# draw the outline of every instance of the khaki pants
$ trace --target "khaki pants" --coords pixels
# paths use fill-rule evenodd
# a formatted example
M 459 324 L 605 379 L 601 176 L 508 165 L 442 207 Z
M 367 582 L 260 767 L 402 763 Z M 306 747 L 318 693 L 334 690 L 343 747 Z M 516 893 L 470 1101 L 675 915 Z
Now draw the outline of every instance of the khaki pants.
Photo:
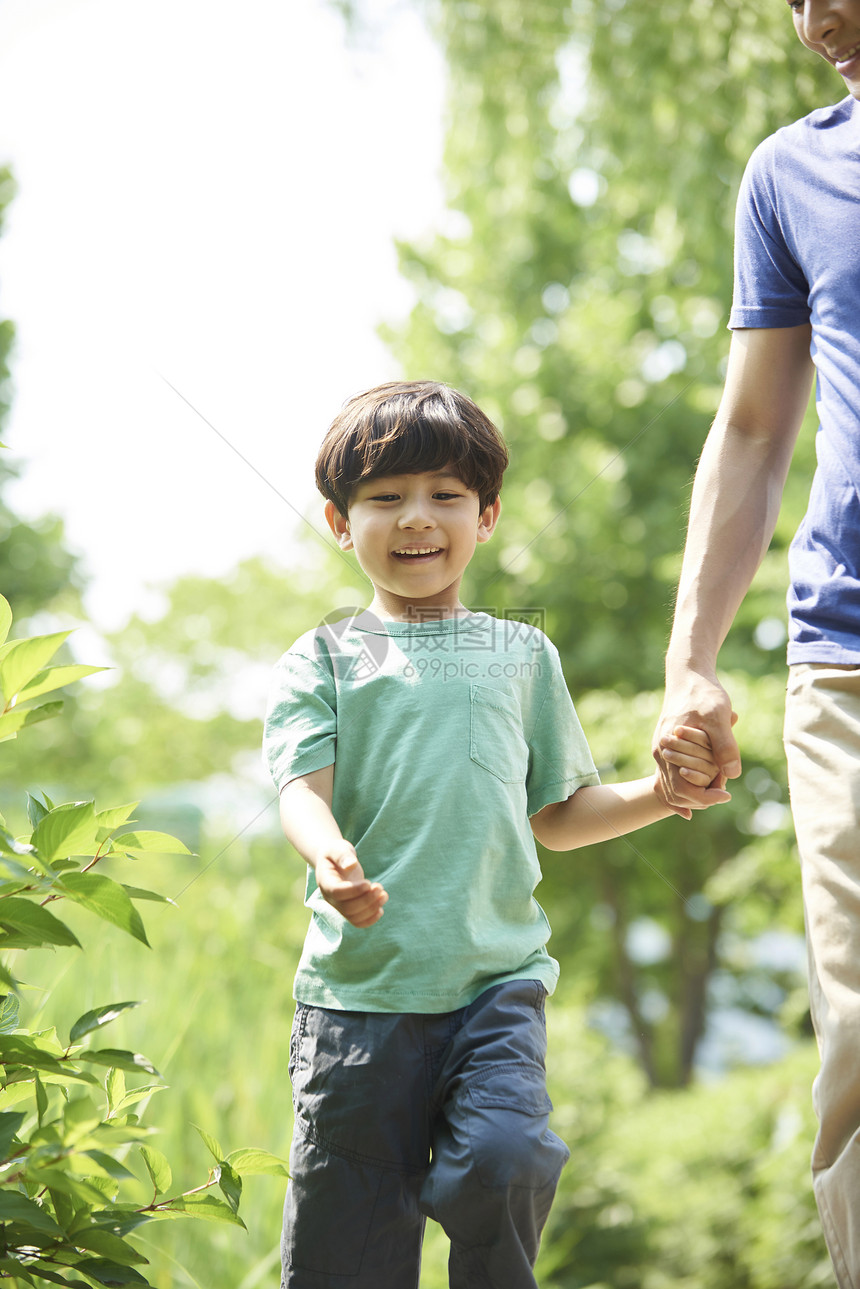
M 817 664 L 792 666 L 787 694 L 785 738 L 793 816 L 800 850 L 809 960 L 809 984 L 812 1015 L 821 1055 L 821 1067 L 812 1091 L 819 1127 L 812 1160 L 815 1196 L 840 1289 L 860 1289 L 860 668 Z

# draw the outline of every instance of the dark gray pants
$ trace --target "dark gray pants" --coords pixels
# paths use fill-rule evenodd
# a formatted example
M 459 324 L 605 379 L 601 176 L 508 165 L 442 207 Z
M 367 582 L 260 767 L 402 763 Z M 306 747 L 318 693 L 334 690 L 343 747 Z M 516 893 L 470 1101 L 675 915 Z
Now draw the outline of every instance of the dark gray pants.
M 443 1015 L 340 1012 L 299 1004 L 293 1029 L 290 1065 L 296 1119 L 282 1241 L 282 1289 L 414 1289 L 418 1285 L 421 1245 L 427 1215 L 440 1223 L 451 1240 L 449 1275 L 451 1289 L 535 1289 L 534 1263 L 559 1176 L 570 1152 L 548 1127 L 550 1104 L 545 1085 L 544 987 L 535 981 L 515 981 L 490 988 L 468 1007 Z

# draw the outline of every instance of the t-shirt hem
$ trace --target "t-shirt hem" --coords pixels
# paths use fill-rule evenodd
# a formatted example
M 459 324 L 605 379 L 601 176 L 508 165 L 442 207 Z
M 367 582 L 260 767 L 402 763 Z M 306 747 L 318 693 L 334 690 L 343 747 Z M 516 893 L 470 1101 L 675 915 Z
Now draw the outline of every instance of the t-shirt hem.
M 787 661 L 789 666 L 806 664 L 819 665 L 835 664 L 860 666 L 860 642 L 854 647 L 843 646 L 831 641 L 822 641 L 816 644 L 803 644 L 789 645 L 787 652 Z
M 530 797 L 528 804 L 528 816 L 531 818 L 546 806 L 566 800 L 580 788 L 584 786 L 599 786 L 600 780 L 597 772 L 591 772 L 576 778 L 560 781 L 555 784 L 545 785 L 539 794 L 534 797 Z
M 541 962 L 529 964 L 520 969 L 486 978 L 458 992 L 450 993 L 443 991 L 412 991 L 401 994 L 389 990 L 377 991 L 359 987 L 333 989 L 321 983 L 314 984 L 296 979 L 293 996 L 296 1002 L 332 1010 L 397 1014 L 439 1014 L 451 1012 L 468 1006 L 489 989 L 496 985 L 516 980 L 535 980 L 542 984 L 549 995 L 554 992 L 559 976 L 558 964 L 549 956 Z
M 335 757 L 331 755 L 331 749 L 328 749 L 323 757 L 314 757 L 308 758 L 307 762 L 294 762 L 286 765 L 280 773 L 277 769 L 271 774 L 279 795 L 289 782 L 335 764 Z
M 759 307 L 737 306 L 732 308 L 727 326 L 731 329 L 784 329 L 807 324 L 810 319 L 809 309 L 790 310 L 783 307 Z

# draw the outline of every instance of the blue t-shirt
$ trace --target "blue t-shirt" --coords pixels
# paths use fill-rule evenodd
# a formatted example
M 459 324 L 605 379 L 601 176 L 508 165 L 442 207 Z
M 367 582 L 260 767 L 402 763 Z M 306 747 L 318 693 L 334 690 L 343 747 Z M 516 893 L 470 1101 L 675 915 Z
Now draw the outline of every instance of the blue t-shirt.
M 735 289 L 730 328 L 775 328 L 812 324 L 811 352 L 817 372 L 816 402 L 820 423 L 816 441 L 817 463 L 806 514 L 792 543 L 789 560 L 791 583 L 788 598 L 790 620 L 789 663 L 860 663 L 860 292 L 860 103 L 850 96 L 837 105 L 817 110 L 765 140 L 751 156 L 738 199 L 735 247 Z

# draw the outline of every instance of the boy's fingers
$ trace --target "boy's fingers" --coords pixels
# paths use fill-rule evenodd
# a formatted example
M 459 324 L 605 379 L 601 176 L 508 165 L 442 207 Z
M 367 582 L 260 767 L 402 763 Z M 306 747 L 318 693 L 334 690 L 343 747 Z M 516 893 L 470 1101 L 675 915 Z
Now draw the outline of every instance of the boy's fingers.
M 706 771 L 701 771 L 685 766 L 681 766 L 679 772 L 686 781 L 697 787 L 707 788 L 713 784 L 716 787 L 720 787 L 720 783 L 714 783 L 713 767 Z
M 704 730 L 694 727 L 680 725 L 673 729 L 673 733 L 676 739 L 688 742 L 693 742 L 703 747 L 710 748 L 710 737 Z
M 347 900 L 339 901 L 336 906 L 343 916 L 354 926 L 361 928 L 372 925 L 383 916 L 383 905 L 387 902 L 388 896 L 381 888 L 374 892 L 372 899 Z
M 367 909 L 379 907 L 388 901 L 388 894 L 377 884 L 373 885 L 367 884 L 365 888 L 346 887 L 331 891 L 328 898 L 342 911 L 347 910 L 351 913 L 361 913 Z
M 671 764 L 679 767 L 692 769 L 700 773 L 707 773 L 709 782 L 719 770 L 713 761 L 677 750 L 664 749 L 664 758 Z

